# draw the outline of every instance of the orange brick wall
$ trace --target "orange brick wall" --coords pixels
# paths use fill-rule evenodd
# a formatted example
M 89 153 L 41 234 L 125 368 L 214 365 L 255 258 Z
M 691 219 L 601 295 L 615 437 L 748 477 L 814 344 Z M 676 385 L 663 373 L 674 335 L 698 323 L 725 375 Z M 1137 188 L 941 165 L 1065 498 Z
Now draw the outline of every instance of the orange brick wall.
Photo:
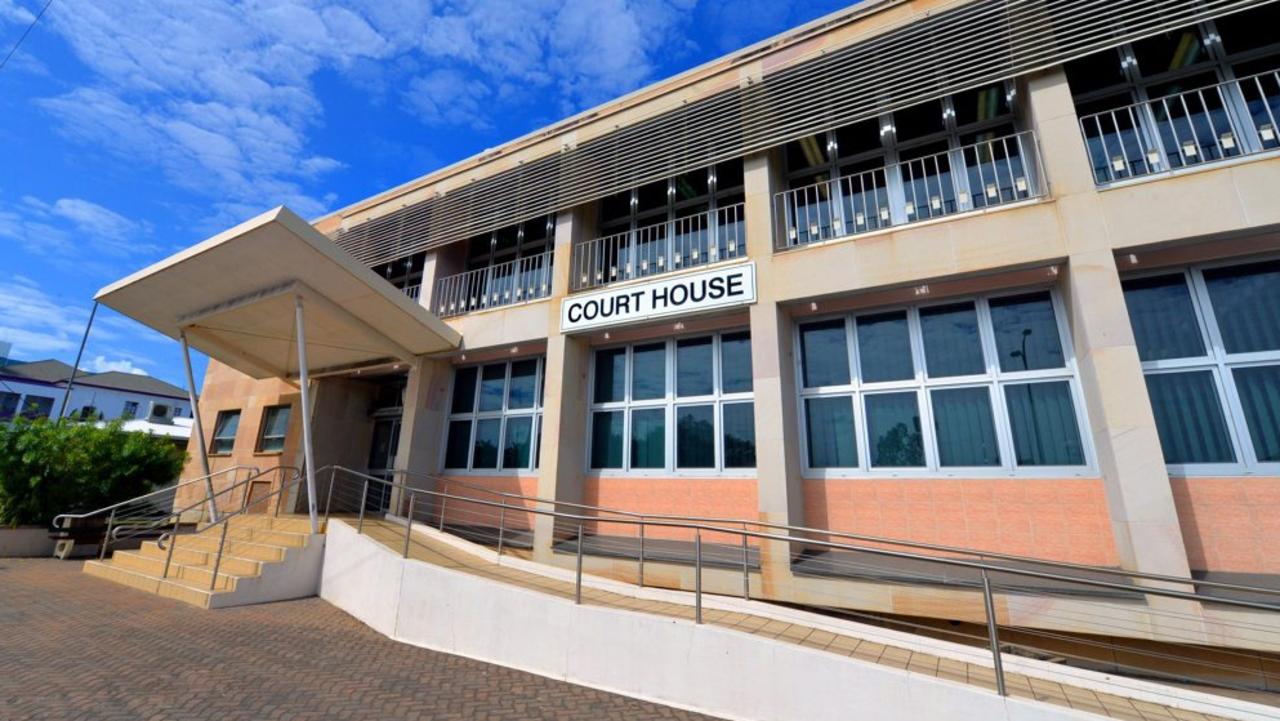
M 584 480 L 583 504 L 642 513 L 753 519 L 758 517 L 757 479 L 618 477 L 589 477 Z M 690 540 L 690 532 L 680 529 L 655 528 L 646 528 L 646 537 Z M 635 527 L 621 524 L 601 524 L 597 531 L 603 534 L 637 536 Z M 719 537 L 704 536 L 705 542 L 738 543 L 741 536 Z
M 1119 562 L 1110 525 L 1103 484 L 1100 479 L 806 479 L 804 483 L 805 525 L 849 532 L 1089 564 L 1118 566 Z
M 1280 494 L 1280 477 L 1229 477 L 1225 478 L 1172 478 L 1171 483 L 1190 565 L 1193 570 L 1269 574 L 1280 574 Z
M 455 496 L 480 499 L 484 501 L 501 503 L 503 498 L 485 490 L 532 497 L 537 495 L 538 480 L 536 476 L 509 476 L 470 476 L 449 478 L 438 486 L 437 490 Z M 497 527 L 500 519 L 506 529 L 513 530 L 528 530 L 532 528 L 533 515 L 512 510 L 503 514 L 499 508 L 450 499 L 445 502 L 445 521 L 449 524 Z M 533 502 L 525 502 L 524 506 L 533 507 Z M 511 501 L 512 506 L 521 505 Z M 456 483 L 447 483 L 450 479 Z

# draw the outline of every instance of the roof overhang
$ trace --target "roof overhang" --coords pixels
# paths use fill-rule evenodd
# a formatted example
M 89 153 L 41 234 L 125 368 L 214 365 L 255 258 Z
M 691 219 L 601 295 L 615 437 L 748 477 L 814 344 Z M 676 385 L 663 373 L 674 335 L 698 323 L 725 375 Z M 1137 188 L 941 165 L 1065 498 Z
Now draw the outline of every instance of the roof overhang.
M 325 372 L 397 361 L 411 361 L 413 357 L 456 349 L 462 337 L 410 298 L 365 267 L 282 205 L 99 290 L 97 301 L 175 340 L 185 332 L 190 346 L 254 378 L 293 378 L 299 374 L 295 318 L 296 304 L 302 301 L 308 371 Z

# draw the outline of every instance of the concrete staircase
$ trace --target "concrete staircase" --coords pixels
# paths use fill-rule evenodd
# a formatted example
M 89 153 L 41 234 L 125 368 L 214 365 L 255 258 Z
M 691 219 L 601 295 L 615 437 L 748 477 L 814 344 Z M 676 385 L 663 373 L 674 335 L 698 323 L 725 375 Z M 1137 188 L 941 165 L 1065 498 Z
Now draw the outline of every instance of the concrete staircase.
M 304 516 L 241 515 L 230 518 L 221 563 L 216 563 L 222 527 L 202 527 L 198 533 L 177 535 L 167 575 L 164 571 L 168 550 L 156 541 L 146 541 L 136 550 L 116 550 L 109 559 L 87 561 L 83 569 L 89 575 L 204 608 L 220 608 L 316 595 L 323 558 L 324 534 L 310 534 L 310 520 Z M 215 562 L 218 576 L 213 578 Z

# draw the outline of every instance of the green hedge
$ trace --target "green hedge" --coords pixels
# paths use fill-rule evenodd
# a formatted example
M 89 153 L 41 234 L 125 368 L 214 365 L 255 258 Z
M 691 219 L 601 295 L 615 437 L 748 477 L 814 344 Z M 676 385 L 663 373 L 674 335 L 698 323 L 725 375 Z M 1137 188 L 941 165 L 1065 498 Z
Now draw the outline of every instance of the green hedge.
M 168 439 L 148 434 L 122 431 L 119 421 L 103 427 L 82 423 L 18 420 L 8 424 L 0 424 L 0 526 L 47 525 L 57 514 L 92 510 L 140 495 L 175 480 L 181 471 L 186 456 Z

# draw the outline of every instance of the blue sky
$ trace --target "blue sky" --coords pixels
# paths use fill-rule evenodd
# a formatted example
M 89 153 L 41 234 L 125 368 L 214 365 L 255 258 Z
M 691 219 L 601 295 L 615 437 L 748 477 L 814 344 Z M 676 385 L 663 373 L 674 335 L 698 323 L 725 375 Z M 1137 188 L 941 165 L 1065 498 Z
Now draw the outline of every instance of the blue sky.
M 312 218 L 849 4 L 849 0 L 786 3 L 775 0 L 483 0 L 436 2 L 417 0 L 223 2 L 219 0 L 55 0 L 0 75 L 0 342 L 13 343 L 12 357 L 25 360 L 55 357 L 72 363 L 95 291 L 107 283 L 273 206 L 284 204 Z M 82 364 L 86 369 L 143 372 L 184 386 L 178 344 L 106 310 L 97 317 Z M 9 51 L 45 0 L 0 0 L 0 57 Z

